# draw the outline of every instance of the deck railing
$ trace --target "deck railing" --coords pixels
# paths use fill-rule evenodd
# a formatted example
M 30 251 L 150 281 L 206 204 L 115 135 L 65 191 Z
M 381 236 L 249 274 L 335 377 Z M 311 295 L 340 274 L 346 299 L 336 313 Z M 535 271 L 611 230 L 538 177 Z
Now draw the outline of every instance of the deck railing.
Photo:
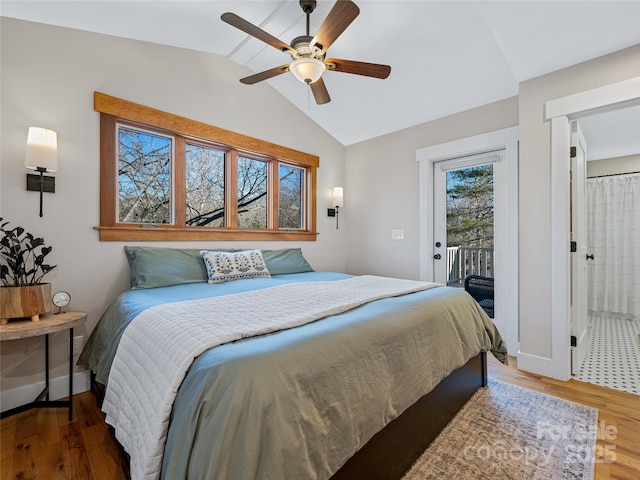
M 494 252 L 493 248 L 479 247 L 469 247 L 458 246 L 454 247 L 447 247 L 447 259 L 448 285 L 464 285 L 464 279 L 469 275 L 479 275 L 487 277 L 494 277 Z

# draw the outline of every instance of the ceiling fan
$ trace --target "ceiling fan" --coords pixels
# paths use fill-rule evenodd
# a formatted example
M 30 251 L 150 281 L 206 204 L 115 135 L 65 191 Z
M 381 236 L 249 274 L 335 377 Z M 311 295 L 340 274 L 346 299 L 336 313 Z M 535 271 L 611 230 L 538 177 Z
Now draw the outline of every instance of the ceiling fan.
M 242 83 L 251 85 L 287 72 L 291 71 L 297 79 L 309 85 L 317 104 L 325 104 L 331 101 L 328 91 L 322 77 L 323 72 L 327 70 L 384 79 L 388 77 L 391 70 L 391 66 L 331 58 L 325 59 L 327 50 L 358 15 L 360 11 L 356 4 L 349 0 L 338 0 L 318 30 L 315 36 L 311 37 L 309 33 L 310 15 L 316 7 L 316 0 L 300 0 L 300 5 L 306 16 L 306 35 L 295 37 L 289 45 L 233 13 L 227 12 L 220 17 L 223 21 L 260 40 L 282 51 L 290 54 L 293 60 L 290 64 L 283 65 L 240 79 Z

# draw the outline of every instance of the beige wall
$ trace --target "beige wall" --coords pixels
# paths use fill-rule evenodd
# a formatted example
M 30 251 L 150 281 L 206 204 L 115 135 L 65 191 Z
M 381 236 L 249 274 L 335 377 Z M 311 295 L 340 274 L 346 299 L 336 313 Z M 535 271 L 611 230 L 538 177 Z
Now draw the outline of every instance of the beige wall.
M 591 161 L 587 162 L 587 176 L 590 177 L 617 174 L 632 173 L 640 172 L 640 155 L 631 155 L 627 156 Z
M 630 48 L 527 81 L 520 84 L 519 102 L 520 153 L 520 318 L 521 352 L 533 359 L 551 360 L 551 262 L 551 238 L 550 233 L 552 202 L 551 204 L 550 122 L 544 122 L 544 103 L 551 100 L 640 76 L 640 45 Z
M 416 160 L 417 149 L 518 125 L 518 97 L 510 98 L 347 147 L 346 152 L 345 169 L 347 182 L 345 186 L 345 227 L 347 231 L 347 272 L 358 274 L 372 274 L 419 279 L 419 206 L 418 202 L 419 184 L 419 166 Z M 405 240 L 391 240 L 391 229 L 405 229 Z
M 43 238 L 54 247 L 50 260 L 59 267 L 46 277 L 54 290 L 68 290 L 72 296 L 71 308 L 89 312 L 88 325 L 75 333 L 87 336 L 110 301 L 128 287 L 128 269 L 122 243 L 99 242 L 94 226 L 99 223 L 99 114 L 93 111 L 93 92 L 98 91 L 319 156 L 321 164 L 318 173 L 318 240 L 314 242 L 243 243 L 183 242 L 173 244 L 181 247 L 218 246 L 241 246 L 267 248 L 301 246 L 306 257 L 317 270 L 345 270 L 345 230 L 336 230 L 334 221 L 326 216 L 332 186 L 344 184 L 344 148 L 266 83 L 253 86 L 241 85 L 238 80 L 250 72 L 220 56 L 11 19 L 3 17 L 1 25 L 1 137 L 1 216 Z M 57 131 L 59 143 L 59 171 L 56 175 L 56 194 L 45 194 L 43 219 L 38 217 L 38 193 L 25 191 L 25 169 L 23 164 L 28 126 L 44 126 Z M 2 343 L 0 392 L 42 381 L 42 338 Z M 66 374 L 66 333 L 52 336 L 54 377 Z

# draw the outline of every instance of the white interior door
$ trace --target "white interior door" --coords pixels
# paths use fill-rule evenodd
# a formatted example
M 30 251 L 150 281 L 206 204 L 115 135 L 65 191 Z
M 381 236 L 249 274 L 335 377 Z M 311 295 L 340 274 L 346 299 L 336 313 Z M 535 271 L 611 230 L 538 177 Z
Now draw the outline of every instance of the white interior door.
M 586 214 L 586 142 L 577 122 L 573 121 L 571 125 L 571 144 L 572 148 L 571 165 L 571 239 L 572 243 L 571 264 L 571 315 L 570 319 L 571 345 L 571 373 L 577 376 L 587 351 L 589 343 L 587 281 L 587 237 Z

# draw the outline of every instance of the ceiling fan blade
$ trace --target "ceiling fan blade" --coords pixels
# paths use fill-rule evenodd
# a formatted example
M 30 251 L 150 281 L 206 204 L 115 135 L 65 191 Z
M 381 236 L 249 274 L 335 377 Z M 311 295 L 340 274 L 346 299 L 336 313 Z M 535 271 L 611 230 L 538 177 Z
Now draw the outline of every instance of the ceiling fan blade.
M 245 20 L 235 14 L 230 12 L 222 14 L 221 19 L 225 22 L 254 37 L 282 51 L 290 51 L 295 53 L 295 50 L 285 43 L 256 26 Z
M 388 77 L 391 71 L 391 67 L 387 65 L 376 64 L 356 61 L 337 59 L 328 59 L 324 62 L 328 70 L 331 70 L 344 73 L 354 74 L 383 79 Z
M 289 71 L 289 65 L 282 65 L 269 70 L 268 70 L 240 79 L 240 82 L 244 84 L 251 85 L 287 72 Z
M 319 45 L 323 54 L 353 21 L 359 15 L 360 11 L 356 4 L 349 0 L 338 0 L 321 25 L 311 42 L 310 46 Z
M 317 81 L 310 84 L 311 89 L 315 100 L 318 105 L 329 103 L 331 99 L 325 84 L 321 76 Z

